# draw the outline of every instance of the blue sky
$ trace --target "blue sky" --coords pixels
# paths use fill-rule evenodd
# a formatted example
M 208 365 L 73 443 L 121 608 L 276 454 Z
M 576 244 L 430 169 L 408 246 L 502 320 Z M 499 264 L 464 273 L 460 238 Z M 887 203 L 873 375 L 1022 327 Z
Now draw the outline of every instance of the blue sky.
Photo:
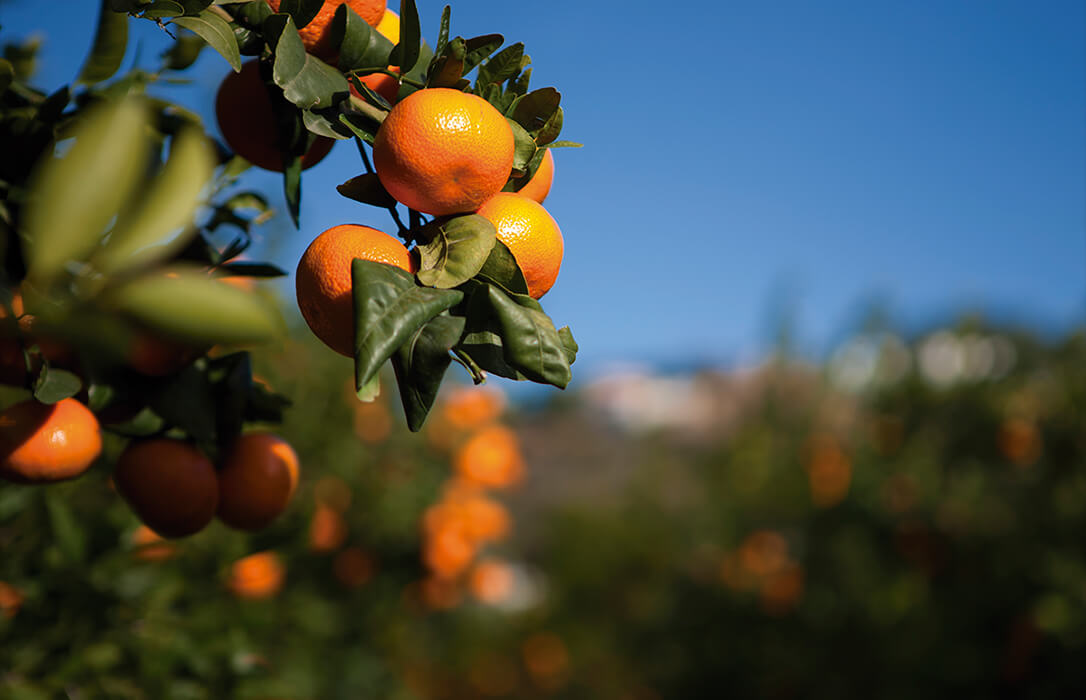
M 662 4 L 553 1 L 529 12 L 522 3 L 475 0 L 453 7 L 452 33 L 468 36 L 496 31 L 525 43 L 534 63 L 533 86 L 553 85 L 563 93 L 566 138 L 586 143 L 585 149 L 558 151 L 556 180 L 546 205 L 564 230 L 566 253 L 561 275 L 543 305 L 558 323 L 571 325 L 583 351 L 577 368 L 591 373 L 617 362 L 743 362 L 756 358 L 772 342 L 773 307 L 787 306 L 801 348 L 814 355 L 825 353 L 874 298 L 905 326 L 965 310 L 983 310 L 1046 329 L 1063 329 L 1082 320 L 1086 297 L 1086 16 L 1082 2 L 1001 0 L 929 3 L 779 0 L 771 3 L 688 2 L 673 14 Z M 270 257 L 290 269 L 311 239 L 325 228 L 348 221 L 388 227 L 387 216 L 338 196 L 333 187 L 361 171 L 355 150 L 343 143 L 304 179 L 302 231 L 267 227 Z M 73 79 L 89 41 L 97 2 L 69 0 L 45 19 L 37 2 L 0 3 L 0 41 L 40 31 L 46 40 L 40 83 L 49 88 Z M 228 69 L 223 59 L 207 51 L 193 72 L 198 84 L 174 95 L 210 119 L 213 91 Z M 143 57 L 157 55 L 165 40 L 150 23 L 134 23 Z M 419 2 L 425 36 L 433 42 L 443 2 Z M 258 174 L 250 179 L 282 203 L 278 179 Z

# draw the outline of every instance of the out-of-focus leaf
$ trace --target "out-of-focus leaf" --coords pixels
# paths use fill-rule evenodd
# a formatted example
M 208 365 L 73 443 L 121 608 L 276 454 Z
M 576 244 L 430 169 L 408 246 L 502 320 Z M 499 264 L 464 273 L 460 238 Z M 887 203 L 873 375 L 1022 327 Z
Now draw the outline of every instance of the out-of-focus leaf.
M 185 14 L 185 9 L 180 3 L 173 0 L 156 0 L 145 7 L 142 16 L 147 19 L 159 19 L 175 17 Z
M 384 188 L 376 174 L 368 173 L 353 178 L 337 186 L 337 191 L 343 196 L 361 203 L 383 208 L 387 208 L 396 205 L 396 201 Z
M 433 287 L 451 289 L 474 277 L 482 268 L 487 260 L 496 239 L 496 231 L 494 225 L 482 216 L 471 214 L 431 222 L 421 229 L 418 237 L 421 262 L 418 278 L 422 283 Z
M 32 38 L 18 44 L 14 43 L 5 44 L 3 48 L 3 58 L 10 62 L 14 70 L 17 79 L 27 81 L 33 76 L 37 66 L 37 58 L 41 45 L 41 40 L 37 38 Z
M 212 175 L 215 164 L 214 152 L 200 130 L 190 127 L 181 132 L 174 140 L 170 156 L 163 169 L 150 184 L 146 195 L 119 219 L 107 243 L 96 260 L 103 271 L 113 273 L 148 265 L 158 260 L 166 259 L 184 247 L 197 230 L 192 226 L 193 215 L 199 202 L 200 193 Z
M 542 310 L 538 302 L 525 295 L 508 295 L 496 287 L 487 284 L 488 296 L 501 331 L 504 356 L 509 365 L 534 381 L 551 384 L 564 389 L 572 378 L 565 346 L 553 323 Z
M 402 72 L 408 72 L 416 66 L 420 56 L 421 32 L 419 19 L 415 0 L 401 0 L 400 11 L 400 27 L 399 42 L 393 49 L 389 58 L 390 64 L 398 66 Z
M 420 430 L 435 400 L 445 373 L 451 361 L 450 350 L 457 343 L 464 329 L 465 319 L 442 313 L 416 331 L 391 357 L 408 426 L 413 433 Z
M 353 301 L 355 324 L 355 386 L 359 389 L 369 382 L 388 358 L 422 326 L 433 318 L 461 301 L 464 293 L 454 290 L 440 290 L 417 286 L 409 273 L 390 265 L 355 258 L 352 264 Z
M 14 80 L 15 76 L 14 66 L 7 60 L 0 57 L 0 96 L 4 93 Z
M 283 323 L 277 311 L 259 296 L 210 277 L 203 270 L 177 267 L 134 279 L 106 293 L 105 303 L 154 329 L 194 344 L 247 343 L 269 340 L 282 334 Z
M 172 23 L 194 32 L 204 39 L 210 46 L 223 56 L 236 72 L 241 72 L 241 61 L 238 43 L 230 24 L 209 9 L 205 9 L 195 16 L 177 17 Z
M 94 41 L 90 52 L 79 75 L 78 82 L 84 84 L 92 84 L 106 80 L 115 74 L 122 62 L 126 51 L 128 34 L 128 15 L 111 11 L 108 0 L 104 0 L 100 4 L 98 24 Z
M 363 20 L 346 3 L 337 8 L 330 28 L 333 46 L 339 46 L 339 56 L 338 67 L 342 72 L 370 68 L 384 68 L 389 65 L 389 56 L 393 47 L 392 43 Z
M 81 260 L 97 246 L 106 226 L 122 207 L 143 177 L 149 146 L 144 130 L 148 124 L 145 107 L 136 100 L 126 100 L 119 103 L 108 103 L 91 108 L 72 132 L 75 142 L 63 156 L 40 165 L 33 181 L 32 196 L 26 216 L 26 237 L 24 247 L 30 277 L 47 283 L 71 260 Z
M 202 49 L 208 45 L 200 36 L 190 33 L 180 33 L 169 49 L 163 53 L 164 67 L 170 70 L 182 71 L 188 68 L 196 61 Z
M 240 276 L 258 278 L 270 278 L 283 277 L 287 275 L 285 271 L 274 264 L 241 261 L 224 264 L 218 268 L 229 276 Z
M 510 250 L 503 242 L 497 240 L 483 266 L 478 273 L 480 277 L 499 286 L 504 290 L 512 294 L 527 294 L 528 290 L 525 278 Z
M 273 14 L 264 23 L 265 35 L 273 42 L 275 50 L 273 73 L 274 82 L 283 89 L 285 98 L 302 109 L 327 108 L 346 98 L 348 91 L 347 81 L 339 71 L 307 53 L 290 17 L 283 14 Z
M 35 399 L 44 404 L 53 404 L 77 394 L 82 387 L 82 381 L 78 376 L 65 370 L 53 368 L 46 365 L 42 369 L 33 386 L 33 392 Z
M 53 539 L 70 562 L 79 562 L 85 559 L 87 545 L 85 533 L 86 528 L 80 526 L 72 512 L 70 507 L 66 500 L 56 495 L 50 495 L 45 498 Z

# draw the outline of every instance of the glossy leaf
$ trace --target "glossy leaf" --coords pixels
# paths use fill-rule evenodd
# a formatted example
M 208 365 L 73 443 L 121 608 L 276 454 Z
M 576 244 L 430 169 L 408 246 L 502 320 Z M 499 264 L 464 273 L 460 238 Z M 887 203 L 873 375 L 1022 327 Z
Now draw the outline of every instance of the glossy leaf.
M 438 39 L 434 50 L 435 56 L 442 56 L 448 43 L 449 37 L 451 13 L 451 7 L 447 4 L 443 10 L 441 18 Z
M 465 41 L 466 55 L 464 61 L 464 76 L 468 73 L 500 47 L 504 41 L 504 37 L 499 34 L 490 34 L 472 38 Z
M 514 257 L 506 245 L 502 241 L 497 240 L 478 275 L 487 281 L 499 286 L 505 291 L 512 294 L 527 294 L 528 290 L 525 278 Z
M 275 59 L 273 67 L 273 81 L 281 88 L 286 99 L 302 109 L 327 108 L 348 97 L 348 86 L 346 80 L 339 71 L 307 53 L 289 15 L 273 14 L 264 22 L 264 30 L 267 37 L 274 43 Z
M 49 282 L 71 260 L 82 260 L 97 246 L 106 227 L 129 198 L 145 174 L 142 167 L 149 153 L 149 144 L 144 132 L 148 122 L 145 108 L 138 101 L 128 100 L 118 103 L 108 103 L 89 109 L 72 133 L 76 141 L 61 158 L 47 160 L 37 172 L 32 187 L 33 196 L 26 214 L 26 235 L 24 246 L 30 276 L 42 282 Z
M 120 67 L 126 52 L 128 33 L 128 15 L 112 11 L 107 0 L 103 0 L 100 5 L 97 29 L 90 53 L 86 58 L 78 79 L 78 83 L 89 84 L 101 82 L 113 76 Z
M 551 384 L 564 389 L 572 378 L 565 346 L 553 324 L 536 301 L 525 295 L 508 295 L 496 287 L 487 284 L 488 296 L 501 331 L 504 358 L 509 365 L 533 381 Z
M 562 143 L 573 143 L 571 142 L 556 142 L 555 140 L 560 133 L 563 125 L 564 115 L 562 108 L 559 107 L 540 130 L 535 135 L 537 144 L 541 146 L 550 144 L 553 147 L 562 147 L 553 144 Z
M 513 119 L 519 123 L 530 133 L 537 134 L 555 114 L 559 108 L 561 97 L 560 93 L 552 87 L 547 87 L 530 92 L 519 99 L 513 113 Z
M 407 72 L 414 68 L 420 57 L 421 31 L 415 0 L 401 0 L 400 9 L 400 27 L 399 42 L 390 54 L 389 63 L 400 67 L 400 71 Z
M 420 230 L 418 250 L 421 258 L 421 268 L 418 273 L 419 282 L 434 287 L 448 289 L 458 286 L 475 276 L 486 262 L 496 239 L 496 229 L 490 221 L 475 213 L 431 222 Z
M 172 23 L 194 32 L 206 41 L 208 45 L 222 55 L 236 72 L 241 71 L 241 61 L 238 43 L 230 24 L 209 9 L 205 9 L 197 15 L 175 18 Z
M 53 368 L 46 365 L 42 369 L 33 386 L 33 394 L 36 400 L 44 404 L 53 404 L 77 394 L 82 387 L 82 381 L 77 375 L 62 369 Z
M 524 44 L 519 42 L 507 47 L 480 66 L 476 83 L 479 86 L 501 83 L 518 73 L 520 69 L 520 62 L 523 57 Z
M 409 429 L 413 432 L 420 430 L 435 400 L 445 373 L 451 362 L 450 350 L 460 338 L 465 325 L 465 319 L 442 313 L 416 331 L 392 356 L 392 363 L 398 383 L 400 396 Z
M 104 300 L 107 305 L 162 333 L 196 344 L 245 343 L 264 341 L 279 336 L 284 328 L 278 312 L 260 297 L 209 276 L 201 269 L 173 268 L 134 279 L 108 292 Z
M 417 286 L 409 273 L 390 265 L 355 258 L 352 265 L 353 302 L 355 322 L 355 381 L 356 389 L 364 386 L 375 376 L 383 363 L 421 327 L 433 318 L 461 301 L 464 293 L 453 290 L 440 290 Z
M 361 203 L 383 208 L 393 207 L 398 203 L 384 188 L 376 174 L 370 173 L 354 177 L 336 187 L 337 191 L 343 196 Z
M 190 126 L 175 137 L 168 161 L 136 205 L 120 217 L 107 244 L 95 260 L 104 272 L 112 274 L 125 270 L 146 266 L 169 257 L 181 250 L 197 231 L 193 226 L 193 217 L 200 200 L 200 193 L 212 176 L 215 165 L 215 154 L 201 131 Z
M 356 13 L 348 5 L 344 4 L 337 8 L 331 26 L 332 39 L 333 45 L 339 47 L 338 67 L 342 72 L 370 68 L 386 68 L 389 64 L 389 56 L 393 47 L 392 43 L 368 24 Z
M 516 171 L 525 171 L 531 161 L 535 156 L 537 151 L 537 146 L 531 135 L 517 122 L 506 118 L 514 135 L 514 158 L 512 167 Z

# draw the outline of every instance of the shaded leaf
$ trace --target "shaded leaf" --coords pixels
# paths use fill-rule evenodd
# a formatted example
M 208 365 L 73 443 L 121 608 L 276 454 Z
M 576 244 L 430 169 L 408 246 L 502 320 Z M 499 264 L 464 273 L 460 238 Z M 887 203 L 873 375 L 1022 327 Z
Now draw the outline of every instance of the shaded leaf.
M 487 260 L 496 239 L 496 229 L 490 221 L 475 213 L 431 222 L 420 230 L 418 250 L 421 258 L 421 268 L 418 273 L 418 278 L 422 283 L 433 287 L 451 289 L 474 277 L 482 268 Z
M 173 0 L 156 0 L 146 6 L 142 13 L 142 17 L 148 19 L 159 19 L 177 17 L 185 14 L 185 9 L 180 3 Z
M 383 208 L 391 207 L 396 205 L 396 201 L 384 188 L 376 174 L 369 173 L 354 177 L 336 187 L 337 191 L 343 196 L 361 203 Z
M 488 281 L 499 286 L 505 291 L 512 294 L 527 294 L 528 290 L 525 278 L 509 248 L 502 241 L 497 240 L 478 275 Z
M 514 150 L 513 170 L 523 172 L 528 168 L 530 162 L 535 156 L 537 151 L 537 147 L 535 142 L 531 135 L 517 122 L 506 118 L 509 124 L 514 136 L 515 149 Z
M 554 146 L 555 143 L 572 144 L 572 142 L 556 142 L 554 141 L 560 133 L 563 125 L 564 113 L 560 106 L 543 127 L 535 134 L 537 144 L 541 146 L 551 144 L 552 147 L 562 147 L 560 146 Z
M 552 87 L 547 87 L 530 92 L 519 99 L 513 112 L 513 119 L 522 125 L 528 132 L 537 134 L 555 114 L 559 108 L 561 97 L 560 93 Z
M 205 451 L 214 451 L 216 447 L 215 431 L 216 417 L 216 406 L 214 394 L 207 375 L 193 366 L 189 366 L 157 387 L 151 394 L 149 401 L 150 408 L 169 425 L 179 428 L 199 443 Z
M 507 47 L 480 66 L 476 84 L 482 86 L 501 83 L 518 73 L 520 69 L 520 63 L 523 56 L 524 44 L 519 42 Z
M 346 80 L 339 71 L 307 53 L 289 15 L 273 13 L 264 23 L 264 33 L 274 45 L 275 57 L 273 68 L 273 81 L 281 88 L 286 99 L 302 109 L 331 107 L 348 96 L 348 86 Z
M 402 72 L 408 72 L 416 66 L 420 56 L 421 32 L 417 8 L 414 0 L 401 0 L 400 9 L 400 29 L 399 42 L 393 49 L 389 57 L 389 63 L 399 67 Z
M 85 528 L 81 526 L 72 513 L 70 506 L 64 498 L 50 495 L 46 497 L 46 504 L 52 537 L 68 560 L 75 562 L 82 561 L 85 557 L 87 544 L 86 539 Z
M 227 274 L 223 276 L 235 276 L 259 278 L 274 278 L 287 276 L 287 272 L 275 265 L 267 263 L 241 261 L 223 264 L 218 269 Z
M 504 42 L 504 37 L 499 34 L 488 34 L 466 40 L 465 43 L 466 53 L 464 61 L 464 73 L 465 75 L 499 48 Z
M 128 15 L 112 11 L 107 0 L 103 0 L 100 5 L 98 24 L 93 44 L 79 75 L 78 82 L 84 84 L 91 84 L 103 81 L 113 76 L 120 67 L 126 52 L 128 35 Z
M 525 295 L 508 295 L 495 286 L 487 285 L 487 291 L 501 334 L 504 358 L 510 366 L 534 381 L 551 384 L 564 389 L 572 378 L 565 346 L 553 324 L 536 301 Z
M 389 56 L 393 47 L 392 43 L 368 24 L 346 4 L 338 7 L 331 23 L 332 45 L 339 47 L 338 68 L 344 72 L 369 68 L 386 68 L 389 64 Z
M 413 433 L 420 430 L 435 400 L 445 373 L 451 361 L 450 350 L 458 341 L 464 329 L 465 319 L 442 313 L 416 331 L 391 357 L 408 426 Z
M 318 14 L 324 4 L 324 0 L 282 0 L 279 5 L 279 12 L 290 14 L 296 27 L 300 29 L 309 24 Z
M 0 95 L 3 94 L 15 79 L 15 70 L 11 63 L 7 59 L 0 58 Z
M 440 290 L 417 286 L 409 273 L 393 266 L 355 258 L 352 264 L 352 277 L 355 326 L 355 385 L 357 390 L 364 386 L 376 375 L 382 364 L 422 326 L 433 318 L 461 301 L 463 293 L 455 290 Z
M 195 16 L 178 17 L 174 19 L 172 23 L 194 32 L 206 41 L 208 45 L 214 49 L 227 60 L 236 73 L 241 71 L 241 61 L 238 43 L 230 24 L 209 9 L 205 9 Z
M 76 375 L 65 370 L 53 368 L 44 365 L 33 386 L 33 393 L 36 400 L 44 404 L 53 404 L 77 394 L 82 387 L 82 380 Z

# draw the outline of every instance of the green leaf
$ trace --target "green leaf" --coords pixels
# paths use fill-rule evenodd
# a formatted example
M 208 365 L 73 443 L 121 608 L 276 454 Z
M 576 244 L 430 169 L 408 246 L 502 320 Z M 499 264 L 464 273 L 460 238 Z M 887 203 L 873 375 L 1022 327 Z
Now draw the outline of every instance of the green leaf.
M 194 344 L 247 343 L 269 340 L 282 334 L 283 324 L 278 312 L 259 296 L 212 278 L 204 270 L 176 267 L 133 279 L 106 293 L 103 303 L 162 333 Z
M 142 17 L 148 19 L 157 19 L 177 17 L 185 14 L 185 9 L 180 3 L 173 0 L 156 0 L 145 7 Z
M 447 54 L 433 60 L 428 73 L 427 87 L 453 87 L 458 85 L 464 72 L 464 62 L 466 51 L 463 40 L 458 37 L 447 45 Z
M 401 0 L 400 11 L 400 31 L 399 42 L 393 49 L 389 57 L 389 63 L 398 67 L 404 74 L 414 68 L 420 57 L 421 31 L 417 8 L 414 0 Z
M 522 172 L 526 171 L 531 161 L 535 156 L 537 151 L 537 147 L 535 142 L 531 135 L 517 122 L 507 118 L 509 124 L 514 136 L 515 146 L 514 153 L 513 170 Z
M 460 338 L 465 325 L 465 318 L 451 316 L 447 312 L 439 315 L 419 329 L 391 357 L 408 426 L 413 433 L 420 430 L 435 400 L 445 373 L 451 361 L 450 351 Z
M 185 31 L 184 33 L 180 33 L 171 47 L 162 54 L 165 69 L 180 71 L 187 69 L 193 65 L 201 52 L 208 44 L 197 35 Z
M 525 295 L 509 295 L 494 286 L 487 285 L 487 292 L 501 333 L 504 357 L 510 366 L 534 381 L 553 385 L 564 389 L 572 378 L 565 346 L 554 325 L 536 301 Z
M 34 384 L 33 391 L 35 399 L 44 404 L 53 404 L 77 394 L 82 387 L 82 380 L 76 375 L 65 370 L 52 368 L 44 365 Z
M 488 57 L 504 43 L 504 37 L 499 34 L 490 34 L 472 38 L 465 41 L 465 47 L 467 52 L 464 61 L 464 76 L 480 63 Z
M 448 43 L 450 26 L 451 12 L 451 7 L 447 4 L 443 10 L 441 18 L 438 39 L 434 50 L 435 56 L 441 56 L 444 52 Z
M 560 106 L 550 118 L 547 122 L 535 135 L 537 145 L 543 146 L 548 144 L 552 147 L 575 146 L 581 146 L 572 142 L 556 142 L 555 140 L 560 133 L 563 125 L 564 113 Z
M 79 562 L 84 560 L 87 546 L 86 535 L 87 530 L 78 523 L 72 512 L 67 500 L 63 497 L 50 494 L 45 498 L 52 537 L 68 560 L 72 562 Z
M 170 257 L 185 247 L 197 231 L 193 225 L 193 216 L 200 201 L 200 193 L 212 176 L 216 162 L 215 153 L 201 131 L 193 126 L 183 130 L 173 141 L 170 157 L 162 170 L 148 186 L 148 191 L 134 207 L 120 217 L 107 243 L 96 259 L 101 270 L 109 274 L 145 266 Z
M 214 450 L 216 446 L 216 405 L 214 393 L 206 375 L 193 366 L 189 366 L 157 387 L 149 398 L 149 407 L 169 425 L 179 428 L 199 443 L 206 450 Z
M 0 96 L 5 92 L 15 79 L 15 73 L 14 68 L 8 60 L 0 58 Z
M 521 59 L 523 58 L 524 44 L 519 42 L 507 47 L 480 66 L 476 82 L 476 86 L 486 86 L 492 84 L 500 84 L 519 72 Z
M 178 17 L 174 19 L 172 23 L 194 32 L 206 41 L 208 45 L 222 55 L 236 72 L 241 72 L 241 61 L 239 48 L 236 37 L 229 23 L 209 9 L 205 9 L 195 16 Z
M 265 263 L 242 261 L 223 264 L 217 269 L 225 273 L 223 276 L 227 276 L 261 278 L 274 278 L 287 276 L 287 272 L 275 265 L 269 263 Z
M 248 352 L 238 352 L 214 360 L 210 363 L 207 375 L 211 382 L 211 387 L 214 398 L 215 438 L 220 449 L 224 449 L 233 443 L 242 430 L 244 423 L 252 377 L 250 356 Z
M 289 159 L 283 173 L 284 191 L 284 196 L 287 203 L 288 212 L 295 227 L 298 228 L 300 224 L 300 212 L 302 159 L 302 155 L 292 155 Z
M 492 249 L 485 263 L 478 274 L 487 281 L 497 285 L 509 294 L 527 294 L 528 290 L 525 278 L 510 250 L 502 241 L 498 240 Z
M 275 53 L 273 81 L 281 88 L 286 99 L 302 109 L 323 108 L 331 107 L 348 96 L 348 82 L 339 71 L 307 53 L 289 15 L 273 14 L 264 23 L 264 34 L 273 42 Z
M 396 205 L 396 201 L 384 188 L 376 174 L 370 173 L 357 176 L 337 186 L 337 191 L 343 196 L 361 203 L 383 208 L 388 208 Z
M 318 111 L 308 110 L 301 110 L 302 120 L 306 130 L 316 135 L 339 140 L 351 138 L 351 133 L 338 122 L 339 112 L 333 108 Z
M 419 281 L 426 285 L 438 288 L 449 289 L 456 287 L 475 276 L 482 268 L 487 260 L 496 239 L 496 229 L 490 221 L 476 214 L 470 214 L 449 219 L 432 221 L 421 229 L 418 236 L 421 268 L 418 274 Z
M 392 43 L 368 24 L 347 5 L 343 4 L 338 7 L 331 24 L 332 45 L 339 48 L 338 68 L 343 72 L 371 68 L 386 68 L 389 64 L 389 56 L 393 47 Z
M 360 389 L 375 376 L 382 364 L 422 326 L 433 318 L 461 301 L 464 293 L 453 290 L 440 290 L 417 286 L 410 274 L 394 266 L 355 258 L 352 264 L 353 299 L 355 323 L 355 389 Z
M 571 330 L 568 325 L 558 329 L 558 334 L 561 341 L 566 352 L 567 360 L 570 365 L 574 364 L 577 354 L 579 350 L 579 346 L 574 339 Z
M 366 384 L 356 391 L 356 398 L 363 403 L 370 403 L 374 401 L 380 396 L 381 390 L 381 378 L 379 373 L 373 376 Z
M 324 4 L 324 0 L 281 0 L 278 12 L 290 14 L 296 27 L 300 29 L 307 25 L 317 16 Z
M 551 86 L 530 92 L 519 99 L 513 112 L 513 119 L 523 126 L 528 133 L 538 134 L 554 116 L 559 109 L 561 94 Z
M 115 74 L 122 62 L 126 51 L 128 35 L 128 15 L 113 12 L 108 5 L 108 0 L 103 0 L 100 5 L 98 24 L 90 54 L 86 58 L 78 79 L 79 84 L 93 84 L 106 80 Z
M 340 122 L 345 126 L 356 136 L 364 142 L 373 145 L 375 141 L 376 133 L 376 128 L 371 128 L 366 122 L 372 123 L 372 120 L 364 120 L 361 116 L 346 114 L 341 114 L 339 118 Z
M 213 4 L 215 0 L 175 0 L 183 6 L 186 15 L 194 15 L 198 14 Z
M 145 133 L 148 123 L 146 110 L 140 102 L 131 99 L 120 102 L 109 102 L 90 108 L 71 132 L 76 141 L 63 157 L 40 164 L 31 188 L 33 194 L 26 215 L 24 248 L 30 276 L 43 283 L 51 281 L 70 260 L 82 260 L 97 246 L 106 227 L 128 199 L 145 175 L 143 165 L 148 159 L 149 143 Z

